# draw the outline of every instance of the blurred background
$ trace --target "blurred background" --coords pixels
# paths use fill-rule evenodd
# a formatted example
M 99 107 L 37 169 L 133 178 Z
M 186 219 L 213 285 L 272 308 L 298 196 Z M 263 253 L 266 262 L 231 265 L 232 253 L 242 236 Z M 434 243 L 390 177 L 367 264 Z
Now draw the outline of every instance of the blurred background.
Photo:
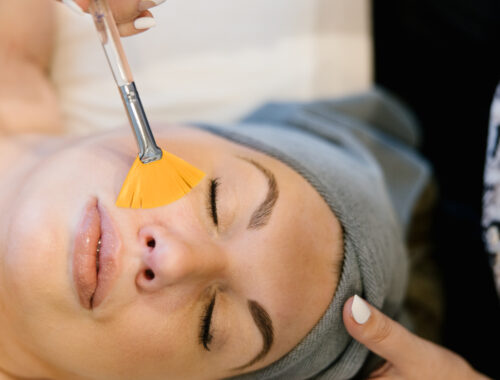
M 443 344 L 467 358 L 474 367 L 495 379 L 500 379 L 500 299 L 495 290 L 487 255 L 482 244 L 480 225 L 482 193 L 482 179 L 486 148 L 489 111 L 495 89 L 500 80 L 500 2 L 496 0 L 374 0 L 373 6 L 374 62 L 374 81 L 398 95 L 414 110 L 423 128 L 422 152 L 433 164 L 439 188 L 439 199 L 434 221 L 433 238 L 436 258 L 443 276 L 445 296 L 445 318 L 443 328 Z

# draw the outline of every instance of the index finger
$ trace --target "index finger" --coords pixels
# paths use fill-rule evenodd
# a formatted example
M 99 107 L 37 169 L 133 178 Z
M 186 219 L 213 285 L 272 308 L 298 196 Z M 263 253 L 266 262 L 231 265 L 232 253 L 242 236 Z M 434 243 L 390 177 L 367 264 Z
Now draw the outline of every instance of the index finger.
M 346 303 L 343 310 L 343 319 L 346 327 L 351 336 L 364 345 L 370 350 L 393 364 L 396 367 L 404 368 L 413 367 L 420 364 L 425 357 L 432 354 L 428 351 L 431 347 L 422 339 L 413 334 L 401 325 L 386 316 L 378 310 L 357 296 L 349 299 Z M 419 363 L 414 362 L 417 359 Z
M 145 11 L 157 6 L 165 2 L 165 0 L 107 0 L 108 3 L 113 13 L 115 20 L 118 24 L 127 23 L 133 21 Z M 84 12 L 88 13 L 92 0 L 56 0 L 62 2 L 69 7 L 79 13 Z
M 113 17 L 118 24 L 122 23 L 126 23 L 134 20 L 142 11 L 147 9 L 140 9 L 141 0 L 129 0 L 125 1 L 107 0 L 108 3 L 113 13 Z M 76 10 L 78 9 L 84 12 L 88 13 L 90 8 L 90 4 L 92 0 L 57 0 L 61 1 L 72 9 Z

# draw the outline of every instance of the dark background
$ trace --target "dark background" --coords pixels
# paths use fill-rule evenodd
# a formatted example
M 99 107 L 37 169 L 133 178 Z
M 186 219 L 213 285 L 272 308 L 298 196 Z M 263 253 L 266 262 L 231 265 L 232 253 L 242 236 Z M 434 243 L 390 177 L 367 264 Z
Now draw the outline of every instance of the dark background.
M 500 80 L 500 0 L 373 0 L 375 47 L 375 75 L 377 84 L 388 89 L 405 101 L 416 114 L 423 127 L 422 153 L 433 163 L 440 193 L 433 233 L 436 244 L 436 257 L 445 282 L 446 312 L 443 333 L 443 344 L 466 358 L 475 368 L 496 379 L 500 379 L 500 300 L 495 290 L 487 256 L 482 243 L 480 227 L 483 167 L 485 156 L 489 111 L 495 88 Z

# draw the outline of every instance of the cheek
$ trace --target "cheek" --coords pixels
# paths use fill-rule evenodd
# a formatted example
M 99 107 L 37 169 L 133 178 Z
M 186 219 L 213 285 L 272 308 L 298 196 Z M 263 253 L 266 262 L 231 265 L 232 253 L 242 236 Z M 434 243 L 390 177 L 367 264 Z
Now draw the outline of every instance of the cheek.
M 41 305 L 47 304 L 51 307 L 58 307 L 68 303 L 68 297 L 71 293 L 71 286 L 68 273 L 68 248 L 67 231 L 59 227 L 56 221 L 60 218 L 59 213 L 65 210 L 57 210 L 50 215 L 51 210 L 36 206 L 29 200 L 18 208 L 10 226 L 6 253 L 4 258 L 5 286 L 13 300 L 12 304 L 19 304 L 25 313 L 32 312 Z
M 61 304 L 73 305 L 68 299 L 72 293 L 72 283 L 70 273 L 70 257 L 72 249 L 72 242 L 78 220 L 89 197 L 77 184 L 66 178 L 67 172 L 62 168 L 49 166 L 35 171 L 22 185 L 17 195 L 11 202 L 8 211 L 1 221 L 8 225 L 6 238 L 7 244 L 4 266 L 8 282 L 7 289 L 17 296 L 15 301 L 22 302 L 27 311 L 41 303 L 59 309 Z
M 180 314 L 167 314 L 153 310 L 145 303 L 137 302 L 133 307 L 122 310 L 115 318 L 102 322 L 97 322 L 89 315 L 76 314 L 68 315 L 48 309 L 38 309 L 36 316 L 25 315 L 23 322 L 16 321 L 16 335 L 41 361 L 62 374 L 61 378 L 73 378 L 69 374 L 77 374 L 85 378 L 112 380 L 180 378 L 187 371 L 197 371 L 197 363 L 201 361 L 189 343 L 197 341 L 196 331 L 185 324 L 186 318 Z
M 136 302 L 128 308 L 123 309 L 116 318 L 102 323 L 97 326 L 97 336 L 101 337 L 100 351 L 99 355 L 107 358 L 107 366 L 109 373 L 120 374 L 119 379 L 134 379 L 149 378 L 153 379 L 170 378 L 182 378 L 182 374 L 197 370 L 197 364 L 201 361 L 193 347 L 197 342 L 197 332 L 189 322 L 190 320 L 188 313 L 184 310 L 174 313 L 169 313 L 157 307 L 151 307 L 155 304 L 146 298 Z M 90 352 L 90 358 L 96 357 L 96 352 Z
M 7 247 L 2 263 L 7 283 L 5 287 L 11 295 L 15 295 L 15 302 L 22 304 L 24 311 L 31 310 L 39 304 L 46 304 L 59 310 L 64 303 L 74 308 L 72 296 L 73 288 L 70 269 L 72 247 L 75 230 L 85 205 L 90 198 L 97 195 L 104 203 L 113 204 L 115 195 L 113 180 L 117 175 L 115 169 L 111 170 L 112 164 L 105 162 L 98 164 L 102 157 L 87 158 L 87 154 L 82 152 L 71 154 L 62 154 L 53 159 L 44 162 L 32 171 L 27 180 L 19 186 L 19 190 L 9 203 L 8 210 L 4 210 L 1 222 Z M 99 172 L 94 172 L 88 167 L 99 168 Z
M 29 188 L 26 189 L 31 197 L 35 197 L 40 201 L 52 204 L 56 203 L 57 207 L 66 204 L 77 206 L 91 196 L 99 196 L 100 200 L 113 205 L 130 167 L 128 160 L 109 154 L 103 154 L 100 149 L 96 151 L 90 150 L 77 150 L 57 155 L 46 162 L 41 170 L 36 172 L 30 179 Z

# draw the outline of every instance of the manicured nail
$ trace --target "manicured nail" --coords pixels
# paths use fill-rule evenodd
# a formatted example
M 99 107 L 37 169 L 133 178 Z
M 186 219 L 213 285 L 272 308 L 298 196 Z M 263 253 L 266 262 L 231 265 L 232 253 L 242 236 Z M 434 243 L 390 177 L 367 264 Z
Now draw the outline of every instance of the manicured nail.
M 80 15 L 84 15 L 85 14 L 80 6 L 73 0 L 62 0 L 64 4 L 70 8 L 71 10 Z
M 137 18 L 134 22 L 134 27 L 139 30 L 148 29 L 155 26 L 156 24 L 156 22 L 154 18 L 150 17 L 139 17 L 141 18 Z
M 167 0 L 142 0 L 139 4 L 139 11 L 144 11 L 159 5 L 166 1 Z
M 367 322 L 371 315 L 371 312 L 368 306 L 365 301 L 361 298 L 359 296 L 355 295 L 352 304 L 351 309 L 352 315 L 354 319 L 357 323 L 362 325 L 363 324 Z

